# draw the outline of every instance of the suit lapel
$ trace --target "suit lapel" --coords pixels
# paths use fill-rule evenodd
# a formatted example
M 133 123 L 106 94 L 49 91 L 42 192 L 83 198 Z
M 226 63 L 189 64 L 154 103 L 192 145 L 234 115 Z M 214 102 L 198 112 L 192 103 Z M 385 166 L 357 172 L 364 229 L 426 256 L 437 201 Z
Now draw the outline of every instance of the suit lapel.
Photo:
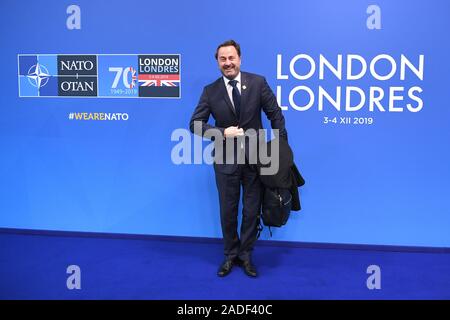
M 246 106 L 247 94 L 249 85 L 247 75 L 243 72 L 241 72 L 241 100 L 240 117 L 241 119 L 238 120 L 241 120 L 242 119 L 242 115 L 246 110 Z
M 222 90 L 222 95 L 226 103 L 235 115 L 236 115 L 236 113 L 231 101 L 229 97 L 228 93 L 226 89 L 225 83 L 222 77 L 221 79 L 220 77 L 219 81 L 219 85 L 221 92 Z

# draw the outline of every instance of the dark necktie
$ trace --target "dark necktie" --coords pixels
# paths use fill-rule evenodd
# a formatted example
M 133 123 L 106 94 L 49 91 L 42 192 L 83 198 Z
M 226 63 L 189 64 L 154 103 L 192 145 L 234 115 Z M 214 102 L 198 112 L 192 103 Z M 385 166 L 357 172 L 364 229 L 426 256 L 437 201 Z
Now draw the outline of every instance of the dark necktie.
M 237 80 L 230 80 L 229 83 L 233 88 L 232 93 L 233 101 L 236 113 L 238 120 L 240 117 L 241 97 L 240 93 L 237 87 Z

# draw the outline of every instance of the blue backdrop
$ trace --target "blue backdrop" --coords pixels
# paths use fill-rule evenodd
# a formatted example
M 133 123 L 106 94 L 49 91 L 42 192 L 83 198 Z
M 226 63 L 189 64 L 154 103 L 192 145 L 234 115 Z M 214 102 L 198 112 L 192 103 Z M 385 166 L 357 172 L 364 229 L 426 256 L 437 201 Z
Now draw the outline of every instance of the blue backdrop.
M 65 11 L 73 2 L 47 0 L 35 2 L 1 2 L 0 25 L 2 40 L 1 114 L 0 119 L 0 227 L 34 229 L 212 237 L 221 237 L 217 194 L 212 166 L 206 165 L 174 165 L 170 154 L 177 141 L 171 141 L 172 132 L 178 128 L 186 128 L 204 86 L 220 76 L 214 57 L 216 45 L 232 37 L 242 45 L 242 70 L 264 75 L 283 106 L 290 142 L 295 154 L 295 160 L 308 183 L 300 189 L 303 209 L 293 214 L 287 226 L 275 231 L 273 240 L 450 247 L 450 208 L 446 201 L 450 191 L 450 131 L 448 38 L 450 3 L 446 1 L 377 1 L 381 29 L 370 29 L 367 24 L 372 18 L 369 1 L 268 1 L 252 0 L 226 4 L 214 1 L 77 1 L 80 11 L 81 29 L 70 30 L 65 23 L 72 16 Z M 17 54 L 181 54 L 181 98 L 150 99 L 146 98 L 103 99 L 97 98 L 19 98 Z M 369 87 L 374 86 L 385 90 L 381 103 L 387 111 L 370 111 L 368 101 L 357 111 L 346 111 L 342 100 L 340 112 L 325 100 L 323 110 L 318 110 L 319 86 L 332 96 L 340 86 L 344 100 L 347 86 L 359 87 L 369 100 Z M 346 61 L 348 54 L 360 55 L 367 63 L 380 54 L 390 55 L 397 64 L 397 72 L 387 81 L 376 80 L 368 71 L 360 80 L 345 79 Z M 309 79 L 300 80 L 295 78 L 289 67 L 291 60 L 300 53 L 314 58 L 317 69 Z M 100 121 L 70 119 L 70 113 L 127 113 L 128 120 Z M 322 80 L 318 72 L 320 54 L 335 65 L 339 54 L 343 57 L 343 78 L 339 79 L 327 68 Z M 401 54 L 418 69 L 420 54 L 424 57 L 422 80 L 407 67 L 404 81 L 400 77 Z M 305 90 L 299 90 L 289 102 L 289 93 L 299 86 L 306 86 L 316 97 L 309 110 L 299 111 L 296 107 L 309 103 Z M 402 87 L 393 103 L 404 111 L 388 111 L 391 87 Z M 300 58 L 293 67 L 297 74 L 308 73 L 307 61 Z M 375 66 L 381 76 L 391 71 L 385 58 Z M 288 75 L 288 80 L 277 77 L 277 55 L 281 55 L 279 75 Z M 406 109 L 407 102 L 418 109 L 419 101 L 423 104 L 417 113 Z M 407 91 L 416 86 L 421 88 L 412 95 L 419 97 L 415 101 Z M 351 117 L 351 124 L 340 124 L 340 117 Z M 373 124 L 353 124 L 354 118 L 369 121 Z M 352 93 L 352 105 L 358 104 L 357 94 Z M 325 117 L 337 121 L 326 123 Z

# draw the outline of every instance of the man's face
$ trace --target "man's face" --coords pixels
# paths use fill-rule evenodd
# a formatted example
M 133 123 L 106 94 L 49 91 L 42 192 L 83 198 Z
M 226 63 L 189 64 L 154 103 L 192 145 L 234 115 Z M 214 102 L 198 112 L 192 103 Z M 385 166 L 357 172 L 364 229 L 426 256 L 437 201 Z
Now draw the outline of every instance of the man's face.
M 225 46 L 218 49 L 218 55 L 217 59 L 220 70 L 223 75 L 230 80 L 235 78 L 239 74 L 240 70 L 241 60 L 239 56 L 235 47 L 233 46 Z

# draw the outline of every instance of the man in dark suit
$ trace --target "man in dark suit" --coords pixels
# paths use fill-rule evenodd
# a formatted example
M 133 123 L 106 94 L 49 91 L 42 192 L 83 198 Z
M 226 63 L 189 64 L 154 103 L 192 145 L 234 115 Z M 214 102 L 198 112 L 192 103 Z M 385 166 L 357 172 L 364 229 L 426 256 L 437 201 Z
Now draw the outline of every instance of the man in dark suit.
M 235 147 L 232 156 L 232 163 L 221 163 L 215 159 L 214 168 L 220 203 L 220 214 L 224 245 L 225 261 L 219 266 L 218 276 L 225 276 L 230 273 L 234 264 L 242 265 L 246 274 L 252 277 L 257 277 L 257 271 L 251 259 L 253 249 L 257 236 L 257 230 L 261 205 L 262 188 L 255 166 L 248 162 L 248 156 L 243 148 L 242 142 L 238 142 L 246 130 L 253 129 L 257 131 L 262 128 L 261 111 L 264 111 L 271 123 L 272 128 L 279 130 L 280 137 L 287 139 L 284 117 L 275 97 L 264 77 L 249 73 L 240 71 L 241 59 L 240 45 L 231 39 L 219 45 L 215 55 L 220 70 L 223 76 L 205 87 L 190 122 L 190 131 L 204 136 L 206 131 L 218 133 L 224 146 L 226 141 L 232 141 Z M 243 206 L 240 236 L 237 231 L 238 221 L 238 207 L 240 196 L 241 184 L 243 188 Z M 211 114 L 215 120 L 215 126 L 207 123 Z M 244 163 L 237 161 L 241 153 L 246 155 Z M 216 157 L 219 145 L 217 140 L 215 145 Z M 201 132 L 194 132 L 195 127 L 199 127 Z

